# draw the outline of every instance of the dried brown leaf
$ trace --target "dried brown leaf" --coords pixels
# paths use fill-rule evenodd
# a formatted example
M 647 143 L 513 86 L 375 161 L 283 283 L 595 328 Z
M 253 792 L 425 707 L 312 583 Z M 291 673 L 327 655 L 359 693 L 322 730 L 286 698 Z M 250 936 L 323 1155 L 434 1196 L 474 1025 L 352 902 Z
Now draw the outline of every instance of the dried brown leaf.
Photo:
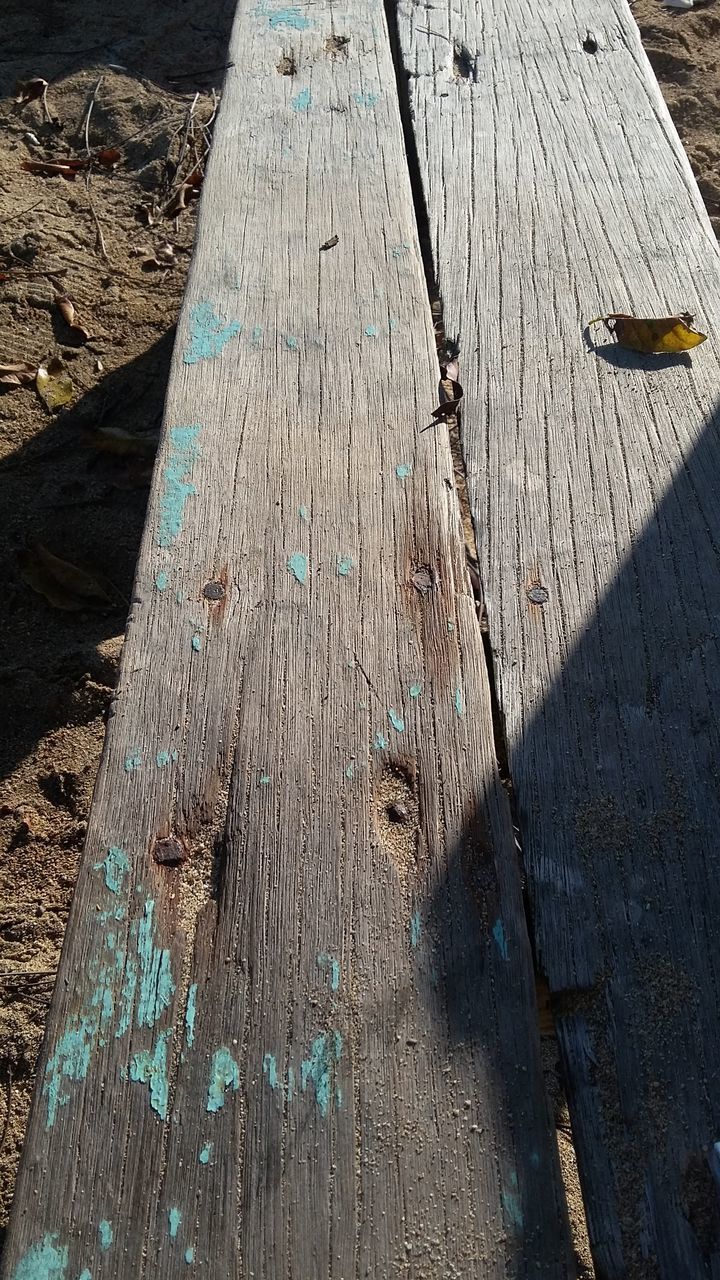
M 20 574 L 24 582 L 39 594 L 44 596 L 53 607 L 67 611 L 76 611 L 90 607 L 99 607 L 113 604 L 113 598 L 103 583 L 89 573 L 51 553 L 43 544 L 37 542 L 20 554 L 19 559 Z
M 55 298 L 55 303 L 61 315 L 79 343 L 84 343 L 89 341 L 91 335 L 87 329 L 78 322 L 76 315 L 74 304 L 69 295 L 63 294 L 57 294 Z
M 30 385 L 36 378 L 36 367 L 24 362 L 0 364 L 0 385 L 15 387 L 23 385 Z
M 122 159 L 122 153 L 116 148 L 104 148 L 97 152 L 94 158 L 102 167 L 109 169 L 113 169 L 119 164 Z

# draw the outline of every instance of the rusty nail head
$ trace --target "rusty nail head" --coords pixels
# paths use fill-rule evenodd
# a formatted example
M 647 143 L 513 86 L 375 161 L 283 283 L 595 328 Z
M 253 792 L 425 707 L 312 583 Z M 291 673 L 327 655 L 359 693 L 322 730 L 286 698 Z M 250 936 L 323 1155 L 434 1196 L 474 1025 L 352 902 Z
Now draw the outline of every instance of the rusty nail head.
M 210 581 L 203 587 L 203 596 L 207 599 L 213 601 L 220 601 L 225 595 L 225 588 L 221 582 L 215 581 Z

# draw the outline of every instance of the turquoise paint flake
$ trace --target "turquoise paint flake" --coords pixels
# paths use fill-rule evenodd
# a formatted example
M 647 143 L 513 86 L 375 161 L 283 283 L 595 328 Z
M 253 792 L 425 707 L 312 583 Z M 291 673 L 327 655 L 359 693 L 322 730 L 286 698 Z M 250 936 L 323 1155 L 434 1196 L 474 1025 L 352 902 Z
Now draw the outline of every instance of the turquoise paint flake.
M 305 506 L 299 506 L 299 513 L 300 519 L 308 523 L 310 518 L 308 510 Z
M 270 28 L 275 30 L 281 27 L 287 27 L 296 30 L 305 30 L 311 25 L 308 19 L 304 17 L 299 6 L 291 6 L 278 9 L 271 13 L 268 10 L 267 0 L 262 0 L 257 5 L 254 11 L 254 15 L 259 18 L 267 18 Z
M 223 1107 L 227 1090 L 238 1091 L 240 1084 L 240 1075 L 238 1065 L 227 1048 L 221 1047 L 214 1053 L 211 1068 L 207 1104 L 207 1112 L 215 1113 Z
M 373 747 L 377 750 L 383 750 L 387 748 L 389 744 L 388 741 L 380 730 L 378 730 L 373 741 Z
M 342 1055 L 342 1037 L 340 1032 L 336 1030 L 330 1033 L 322 1033 L 316 1037 L 311 1046 L 310 1055 L 301 1065 L 301 1087 L 304 1093 L 312 1083 L 318 1108 L 323 1118 L 328 1114 L 336 1071 Z
M 138 750 L 134 750 L 125 757 L 124 766 L 125 771 L 129 773 L 140 769 L 142 762 L 142 756 Z
M 520 1197 L 518 1193 L 518 1181 L 517 1174 L 513 1171 L 510 1176 L 510 1181 L 513 1189 L 502 1193 L 501 1197 L 503 1206 L 507 1216 L 516 1232 L 521 1233 L 524 1227 L 524 1219 L 522 1210 Z
M 159 1019 L 166 1008 L 170 1007 L 175 989 L 175 984 L 172 977 L 169 951 L 159 949 L 154 942 L 154 900 L 148 899 L 145 905 L 143 917 L 137 926 L 137 952 L 140 965 L 140 989 L 137 1013 L 138 1026 L 152 1027 Z
M 302 586 L 306 584 L 308 573 L 308 559 L 303 553 L 294 553 L 287 559 L 287 569 Z
M 410 244 L 403 242 L 397 245 L 392 248 L 392 254 L 393 258 L 398 259 L 410 250 Z
M 68 1262 L 68 1247 L 57 1247 L 56 1243 L 59 1238 L 57 1233 L 47 1233 L 41 1242 L 31 1247 L 24 1255 L 13 1272 L 12 1280 L 65 1280 L 65 1274 Z
M 275 1056 L 269 1053 L 265 1053 L 263 1060 L 263 1073 L 267 1078 L 270 1088 L 274 1090 L 278 1089 L 280 1083 L 277 1071 L 277 1064 Z
M 170 1238 L 174 1240 L 177 1236 L 180 1224 L 182 1220 L 182 1215 L 178 1208 L 174 1207 L 169 1209 L 168 1214 L 168 1225 Z
M 259 785 L 266 786 L 270 784 L 271 780 L 270 776 L 266 774 L 262 774 L 259 779 Z
M 209 1164 L 214 1144 L 213 1142 L 206 1142 L 199 1154 L 199 1162 L 204 1165 L 208 1165 Z
M 370 337 L 377 337 L 379 332 L 378 328 L 375 324 L 371 324 L 366 326 L 364 330 L 365 336 Z
M 285 338 L 285 344 L 288 349 L 294 351 L 298 350 L 298 340 L 295 336 L 287 335 Z
M 292 1103 L 294 1097 L 296 1084 L 295 1073 L 294 1069 L 291 1065 L 288 1069 L 287 1080 L 287 1100 L 289 1104 Z
M 263 331 L 261 326 L 257 325 L 253 329 L 251 335 L 251 341 L 256 345 L 261 341 Z
M 454 706 L 458 716 L 464 716 L 464 705 L 461 687 L 457 687 L 455 691 L 454 700 Z
M 409 689 L 409 694 L 411 698 L 415 699 L 419 698 L 422 692 L 422 686 L 418 683 L 413 683 Z
M 214 313 L 212 304 L 208 301 L 196 304 L 191 310 L 189 323 L 190 335 L 190 342 L 184 353 L 183 359 L 185 364 L 192 365 L 204 359 L 212 358 L 220 354 L 228 341 L 242 330 L 242 325 L 237 321 L 230 321 L 227 325 Z
M 296 112 L 309 111 L 312 101 L 312 97 L 309 89 L 305 88 L 298 93 L 295 97 L 291 99 L 291 106 Z
M 171 1035 L 171 1028 L 160 1033 L 153 1051 L 140 1051 L 133 1056 L 130 1067 L 130 1078 L 133 1082 L 150 1084 L 150 1104 L 163 1121 L 167 1118 L 169 1088 L 167 1064 L 168 1054 L 168 1042 Z
M 47 1064 L 42 1092 L 47 1098 L 47 1129 L 53 1126 L 59 1107 L 67 1104 L 70 1100 L 70 1093 L 62 1089 L 62 1079 L 78 1082 L 86 1078 L 93 1046 L 99 1027 L 99 1015 L 90 1014 L 79 1017 L 75 1016 L 70 1018 Z
M 333 992 L 337 992 L 340 988 L 341 976 L 341 966 L 339 961 L 328 953 L 319 953 L 317 956 L 317 963 L 320 968 L 330 972 L 330 984 Z
M 87 1268 L 83 1270 L 77 1280 L 92 1280 L 92 1274 Z
M 391 333 L 396 332 L 399 326 L 399 322 L 393 318 L 389 318 L 389 330 Z
M 155 581 L 155 585 L 158 591 L 163 592 L 168 587 L 169 578 L 166 571 L 162 570 L 156 576 Z
M 191 645 L 193 651 L 198 652 L 201 650 L 201 636 L 197 634 L 192 636 Z
M 198 986 L 197 982 L 190 985 L 188 992 L 185 1017 L 185 1036 L 188 1047 L 192 1047 L 194 1042 L 196 1014 L 196 1001 Z
M 353 567 L 353 560 L 351 556 L 347 555 L 337 558 L 337 572 L 339 576 L 347 577 Z
M 106 886 L 110 891 L 117 894 L 121 891 L 124 875 L 129 869 L 129 861 L 125 852 L 120 847 L 110 846 L 104 860 L 93 865 L 95 870 L 104 870 L 104 874 Z
M 178 757 L 177 751 L 170 752 L 168 749 L 162 749 L 156 753 L 156 764 L 158 768 L 163 768 L 169 765 L 172 761 L 176 761 Z
M 412 948 L 417 948 L 421 937 L 422 925 L 420 912 L 416 911 L 411 919 L 410 926 L 410 940 Z
M 411 463 L 400 463 L 395 468 L 396 476 L 400 479 L 405 479 L 411 476 L 413 468 Z
M 502 920 L 498 918 L 493 927 L 492 934 L 502 959 L 505 961 L 509 960 L 508 944 Z
M 110 1247 L 113 1241 L 113 1230 L 110 1221 L 104 1219 L 99 1222 L 98 1231 L 100 1244 L 102 1251 L 107 1251 Z
M 194 1260 L 195 1255 L 194 1248 L 188 1247 L 185 1251 L 184 1257 L 187 1264 L 192 1264 Z
M 388 717 L 394 729 L 401 734 L 405 729 L 405 724 L 403 718 L 392 708 L 388 708 Z
M 345 768 L 345 777 L 349 780 L 353 780 L 355 775 L 355 765 L 352 760 Z
M 185 504 L 188 498 L 196 494 L 196 486 L 188 480 L 192 467 L 200 455 L 197 439 L 202 428 L 200 424 L 170 428 L 170 443 L 167 461 L 163 469 L 163 486 L 160 499 L 158 541 L 159 546 L 166 548 L 174 543 L 182 531 Z
M 378 94 L 370 92 L 357 92 L 353 94 L 354 101 L 359 105 L 370 109 L 374 108 L 378 100 Z

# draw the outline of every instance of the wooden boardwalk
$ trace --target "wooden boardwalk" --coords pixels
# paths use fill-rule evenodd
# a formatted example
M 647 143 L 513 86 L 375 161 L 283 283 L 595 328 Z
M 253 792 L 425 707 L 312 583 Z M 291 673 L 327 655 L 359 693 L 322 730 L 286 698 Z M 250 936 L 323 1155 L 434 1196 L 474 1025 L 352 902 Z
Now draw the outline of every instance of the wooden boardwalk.
M 376 1279 L 557 1280 L 576 1275 L 540 1058 L 531 942 L 552 991 L 598 1278 L 720 1277 L 720 1222 L 709 1156 L 720 1135 L 716 977 L 718 688 L 717 350 L 672 360 L 584 349 L 582 324 L 601 310 L 692 311 L 720 333 L 719 255 L 690 172 L 622 0 L 459 3 L 449 12 L 404 0 L 386 13 L 379 0 L 298 3 L 240 0 L 166 404 L 165 419 L 117 692 L 43 1051 L 1 1276 L 3 1280 Z M 494 663 L 528 880 L 530 939 L 510 809 L 499 780 L 484 641 L 468 575 L 446 426 L 424 429 L 438 400 L 438 366 L 417 226 L 428 231 L 448 332 L 460 332 L 463 438 Z

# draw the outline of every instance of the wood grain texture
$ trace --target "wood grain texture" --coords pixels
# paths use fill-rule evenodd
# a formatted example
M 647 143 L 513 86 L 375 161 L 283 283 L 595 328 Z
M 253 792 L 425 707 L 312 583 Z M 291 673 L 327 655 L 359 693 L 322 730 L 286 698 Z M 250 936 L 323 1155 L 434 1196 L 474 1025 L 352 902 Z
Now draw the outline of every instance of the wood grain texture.
M 595 1265 L 602 1280 L 719 1276 L 718 1201 L 707 1157 L 720 1135 L 718 988 L 718 759 L 720 548 L 718 430 L 720 293 L 718 249 L 692 175 L 623 0 L 486 0 L 425 7 L 401 1 L 397 15 L 432 248 L 448 333 L 460 333 L 464 404 L 461 427 L 497 683 L 518 807 L 539 960 L 554 996 Z M 711 339 L 690 357 L 635 356 L 596 331 L 597 351 L 587 351 L 581 331 L 589 318 L 613 311 L 659 317 L 688 309 Z
M 375 2 L 280 6 L 242 1 L 238 11 L 177 346 L 121 672 L 39 1073 L 2 1274 L 8 1280 L 161 1280 L 200 1272 L 217 1278 L 564 1277 L 572 1274 L 553 1137 L 541 1086 L 532 972 L 512 829 L 494 758 L 488 688 L 475 605 L 468 586 L 450 452 L 441 436 L 419 432 L 436 402 L 438 373 L 383 7 Z

